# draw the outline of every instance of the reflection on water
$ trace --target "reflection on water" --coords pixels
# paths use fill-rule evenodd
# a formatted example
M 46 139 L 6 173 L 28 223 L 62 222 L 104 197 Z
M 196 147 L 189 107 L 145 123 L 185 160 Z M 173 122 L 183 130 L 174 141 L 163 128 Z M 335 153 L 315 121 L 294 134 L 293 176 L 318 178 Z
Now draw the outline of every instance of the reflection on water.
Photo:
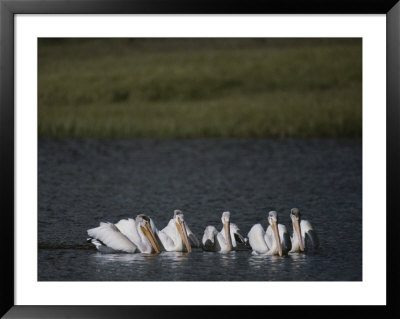
M 231 266 L 232 264 L 236 262 L 237 256 L 235 251 L 232 251 L 228 253 L 219 253 L 219 254 L 221 258 L 221 266 L 227 268 Z
M 251 268 L 258 269 L 262 269 L 260 268 L 266 269 L 266 267 L 270 271 L 275 271 L 279 269 L 276 267 L 281 267 L 281 266 L 285 261 L 285 259 L 289 257 L 285 256 L 281 256 L 283 257 L 275 256 L 265 256 L 267 255 L 260 256 L 262 255 L 256 256 L 252 255 L 249 259 L 249 265 Z
M 88 280 L 92 281 L 165 280 L 247 281 L 286 280 L 362 280 L 362 220 L 361 141 L 331 140 L 272 140 L 209 140 L 39 140 L 38 209 L 39 214 L 38 229 L 38 280 Z M 270 210 L 278 211 L 280 223 L 285 224 L 291 232 L 289 213 L 293 206 L 299 207 L 318 233 L 322 249 L 316 255 L 292 254 L 281 258 L 277 256 L 254 256 L 247 250 L 225 253 L 204 252 L 194 248 L 192 253 L 164 252 L 158 255 L 130 254 L 100 254 L 86 243 L 86 230 L 104 221 L 116 222 L 123 218 L 134 217 L 139 213 L 145 213 L 152 217 L 159 229 L 165 228 L 175 209 L 181 209 L 191 230 L 201 239 L 206 225 L 221 227 L 221 211 L 230 210 L 232 222 L 239 226 L 241 234 L 246 236 L 253 224 L 261 223 L 265 229 L 267 225 L 266 213 Z M 337 248 L 338 241 L 345 243 Z
M 205 252 L 200 249 L 194 249 L 192 254 L 176 252 L 163 252 L 159 255 L 131 254 L 102 254 L 92 250 L 54 250 L 40 249 L 39 258 L 46 261 L 43 265 L 43 271 L 56 269 L 63 274 L 60 280 L 68 280 L 67 269 L 71 270 L 79 274 L 75 280 L 110 280 L 121 280 L 125 281 L 132 280 L 144 281 L 151 280 L 157 281 L 162 280 L 197 280 L 240 281 L 244 278 L 248 281 L 281 281 L 294 280 L 298 281 L 311 280 L 321 271 L 328 267 L 327 261 L 322 256 L 301 254 L 296 253 L 281 257 L 277 256 L 254 256 L 248 251 L 238 251 L 226 253 L 219 253 Z M 74 265 L 72 270 L 70 266 L 72 257 Z
M 157 256 L 154 254 L 144 254 L 136 253 L 138 254 L 119 253 L 121 254 L 117 253 L 103 254 L 98 252 L 94 254 L 90 257 L 95 258 L 95 259 L 97 263 L 105 263 L 109 262 L 114 263 L 116 262 L 121 263 L 133 263 L 150 262 L 152 257 L 153 258 Z
M 255 269 L 259 269 L 261 267 L 265 267 L 266 265 L 270 265 L 271 261 L 275 260 L 276 262 L 277 258 L 276 256 L 258 255 L 252 255 L 249 259 L 249 266 Z
M 137 253 L 133 254 L 123 253 L 114 253 L 104 254 L 97 252 L 89 257 L 94 260 L 91 261 L 97 266 L 100 265 L 106 265 L 117 266 L 121 268 L 132 266 L 137 270 L 147 270 L 144 268 L 150 267 L 154 264 L 155 266 L 161 263 L 163 267 L 167 267 L 170 269 L 179 268 L 181 264 L 189 260 L 189 254 L 184 252 L 163 252 L 159 254 L 147 254 Z

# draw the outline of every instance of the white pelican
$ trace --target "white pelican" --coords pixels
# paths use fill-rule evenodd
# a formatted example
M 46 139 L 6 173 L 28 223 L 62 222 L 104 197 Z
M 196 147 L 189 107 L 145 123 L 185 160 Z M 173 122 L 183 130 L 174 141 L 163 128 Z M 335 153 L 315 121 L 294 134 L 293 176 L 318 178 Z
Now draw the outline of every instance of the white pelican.
M 202 245 L 204 250 L 209 251 L 215 251 L 228 252 L 237 248 L 238 243 L 246 244 L 246 239 L 239 233 L 239 229 L 237 225 L 233 223 L 230 223 L 230 212 L 223 212 L 221 219 L 223 227 L 219 233 L 214 226 L 206 226 L 202 240 Z
M 319 247 L 319 241 L 317 236 L 314 230 L 309 221 L 302 219 L 300 211 L 298 208 L 292 208 L 290 214 L 293 226 L 293 235 L 291 238 L 292 248 L 290 252 L 300 252 L 314 250 Z
M 169 222 L 167 226 L 164 229 L 155 231 L 159 239 L 164 250 L 169 251 L 175 251 L 179 252 L 186 251 L 190 253 L 192 251 L 192 247 L 199 247 L 199 242 L 195 235 L 191 231 L 184 220 L 184 216 L 181 210 L 175 210 L 173 218 Z
M 95 245 L 98 250 L 102 252 L 106 252 L 149 253 L 160 253 L 161 249 L 154 235 L 154 224 L 148 216 L 141 214 L 134 220 L 130 218 L 120 220 L 117 224 L 101 222 L 99 227 L 93 228 L 87 231 L 89 236 L 88 241 Z
M 268 220 L 270 225 L 265 233 L 261 224 L 256 224 L 253 226 L 248 234 L 249 243 L 253 251 L 252 253 L 256 255 L 277 255 L 281 256 L 288 253 L 291 248 L 291 243 L 289 235 L 285 226 L 281 224 L 278 224 L 278 217 L 276 211 L 270 211 L 268 215 Z

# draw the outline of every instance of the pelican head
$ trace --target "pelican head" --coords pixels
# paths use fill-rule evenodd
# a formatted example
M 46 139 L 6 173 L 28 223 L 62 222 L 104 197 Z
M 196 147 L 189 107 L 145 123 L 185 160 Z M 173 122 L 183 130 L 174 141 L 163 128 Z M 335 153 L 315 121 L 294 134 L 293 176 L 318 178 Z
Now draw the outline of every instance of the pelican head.
M 181 210 L 175 210 L 173 219 L 174 219 L 176 226 L 182 240 L 186 247 L 188 253 L 189 251 L 189 254 L 192 250 L 191 247 L 189 243 L 187 232 L 184 220 L 184 216 Z
M 276 211 L 270 211 L 268 214 L 268 221 L 271 226 L 273 223 L 277 224 L 278 222 L 278 216 Z
M 161 251 L 160 247 L 156 239 L 153 231 L 151 227 L 150 226 L 150 218 L 144 214 L 140 214 L 136 217 L 135 221 L 143 235 L 148 239 L 152 247 L 156 253 L 160 253 Z
M 282 247 L 279 235 L 278 228 L 278 219 L 277 212 L 275 211 L 270 211 L 268 215 L 268 221 L 271 226 L 274 233 L 276 243 L 277 243 L 278 250 L 279 256 L 282 256 Z
M 221 219 L 222 223 L 225 224 L 229 223 L 230 221 L 230 212 L 228 211 L 224 212 L 223 213 Z
M 232 244 L 230 230 L 230 212 L 228 211 L 224 211 L 226 212 L 223 212 L 221 219 L 225 233 L 225 237 L 227 246 L 227 251 L 233 250 L 232 249 Z
M 300 251 L 304 251 L 304 246 L 301 234 L 301 230 L 300 226 L 301 216 L 300 210 L 297 208 L 292 208 L 290 214 L 294 230 L 299 241 Z

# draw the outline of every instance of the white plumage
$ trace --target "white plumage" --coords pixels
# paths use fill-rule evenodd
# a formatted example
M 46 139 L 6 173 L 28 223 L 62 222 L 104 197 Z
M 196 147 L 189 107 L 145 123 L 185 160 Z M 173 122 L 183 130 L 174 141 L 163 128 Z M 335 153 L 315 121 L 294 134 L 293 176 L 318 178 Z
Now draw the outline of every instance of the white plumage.
M 239 229 L 237 225 L 233 223 L 230 223 L 230 213 L 225 211 L 222 215 L 221 219 L 223 226 L 220 232 L 213 226 L 207 226 L 205 229 L 202 240 L 202 245 L 204 250 L 209 251 L 217 251 L 226 252 L 237 249 L 238 243 L 237 241 L 244 243 L 246 242 L 245 238 L 239 233 Z
M 155 231 L 161 243 L 163 250 L 168 251 L 184 251 L 191 252 L 191 247 L 199 247 L 199 241 L 190 229 L 184 220 L 184 214 L 179 210 L 174 210 L 174 216 L 168 223 L 166 227 L 161 230 L 157 230 Z
M 310 222 L 301 218 L 301 214 L 298 208 L 292 208 L 290 215 L 292 221 L 293 229 L 293 234 L 291 240 L 292 247 L 290 252 L 302 252 L 306 250 L 311 250 L 319 248 L 319 243 L 318 238 Z
M 99 227 L 93 228 L 88 230 L 88 234 L 91 238 L 96 240 L 91 242 L 95 245 L 98 250 L 104 252 L 108 250 L 101 246 L 105 246 L 115 251 L 119 251 L 129 253 L 133 253 L 137 252 L 137 246 L 124 235 L 120 232 L 118 228 L 113 224 L 108 222 L 108 223 L 101 222 Z
M 99 227 L 93 228 L 88 230 L 89 239 L 96 247 L 100 252 L 119 252 L 134 253 L 139 252 L 144 253 L 161 252 L 154 236 L 154 232 L 150 224 L 153 224 L 150 218 L 144 215 L 138 215 L 135 220 L 131 219 L 123 219 L 115 224 L 101 222 Z
M 270 249 L 268 245 L 267 246 L 267 241 L 265 232 L 261 224 L 257 224 L 253 225 L 248 234 L 249 243 L 253 251 L 254 252 L 258 254 L 266 254 Z
M 248 237 L 249 243 L 253 251 L 251 252 L 255 255 L 280 255 L 287 254 L 291 248 L 291 244 L 289 235 L 286 226 L 278 223 L 277 213 L 274 211 L 269 212 L 268 220 L 270 225 L 265 232 L 261 224 L 256 224 L 249 230 Z

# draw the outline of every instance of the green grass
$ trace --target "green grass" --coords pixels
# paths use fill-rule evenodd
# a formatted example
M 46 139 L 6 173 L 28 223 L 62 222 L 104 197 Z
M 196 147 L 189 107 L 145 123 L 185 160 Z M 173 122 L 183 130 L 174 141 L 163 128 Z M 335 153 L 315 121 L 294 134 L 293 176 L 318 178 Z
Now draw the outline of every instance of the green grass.
M 362 80 L 361 40 L 357 39 L 59 39 L 39 39 L 39 72 L 39 136 L 60 137 L 132 138 L 139 137 L 174 138 L 223 137 L 345 137 L 360 138 L 362 130 Z

